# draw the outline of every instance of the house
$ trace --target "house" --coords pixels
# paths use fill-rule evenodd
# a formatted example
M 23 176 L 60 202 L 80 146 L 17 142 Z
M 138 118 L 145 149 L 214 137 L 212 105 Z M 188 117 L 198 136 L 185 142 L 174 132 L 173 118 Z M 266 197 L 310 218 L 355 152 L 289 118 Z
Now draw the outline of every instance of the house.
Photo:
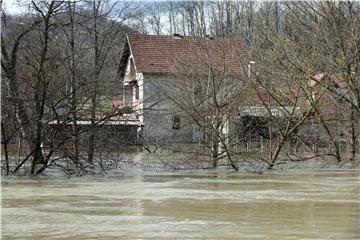
M 243 43 L 240 38 L 215 38 L 207 37 L 201 38 L 189 37 L 185 37 L 178 34 L 171 36 L 137 35 L 127 36 L 119 67 L 118 74 L 123 90 L 123 101 L 126 106 L 130 106 L 135 112 L 139 121 L 143 123 L 142 132 L 145 141 L 163 141 L 177 143 L 185 143 L 198 142 L 203 140 L 203 132 L 191 118 L 187 117 L 171 99 L 164 89 L 171 90 L 172 85 L 179 84 L 177 74 L 182 73 L 186 73 L 199 74 L 205 77 L 209 74 L 209 65 L 212 65 L 212 71 L 225 71 L 229 77 L 235 77 L 244 72 L 248 62 L 248 56 Z M 196 91 L 191 88 L 190 91 Z
M 323 118 L 326 122 L 338 121 L 344 114 L 343 110 L 346 108 L 346 104 L 350 101 L 351 95 L 348 88 L 350 84 L 339 74 L 328 75 L 323 72 L 319 72 L 312 77 L 308 82 L 308 86 L 310 87 L 312 99 L 317 101 L 317 103 L 314 112 L 316 118 Z
M 355 117 L 351 111 L 351 93 L 349 87 L 349 83 L 343 75 L 339 74 L 328 74 L 322 71 L 315 74 L 308 82 L 308 88 L 311 92 L 309 94 L 311 97 L 307 103 L 313 102 L 312 117 L 310 122 L 306 125 L 302 127 L 302 133 L 300 134 L 307 136 L 307 138 L 318 144 L 325 145 L 329 140 L 335 142 L 341 143 L 342 147 L 345 147 L 347 141 L 346 139 L 349 134 L 349 128 L 352 128 L 351 124 L 354 124 L 352 117 Z
M 46 131 L 53 132 L 57 132 L 59 142 L 63 141 L 63 139 L 70 138 L 75 123 L 78 132 L 80 141 L 84 143 L 83 145 L 87 145 L 88 133 L 91 128 L 94 128 L 96 137 L 99 143 L 110 146 L 112 143 L 114 147 L 120 144 L 134 144 L 138 143 L 141 136 L 140 130 L 143 124 L 129 108 L 124 105 L 122 99 L 110 100 L 100 96 L 94 120 L 92 118 L 89 99 L 84 99 L 77 110 L 77 116 L 76 120 L 72 118 L 71 108 L 66 104 L 60 104 L 53 113 L 49 111 L 45 122 L 49 127 Z M 45 145 L 48 145 L 53 139 L 45 140 Z M 65 147 L 71 143 L 69 142 L 68 144 L 64 144 Z

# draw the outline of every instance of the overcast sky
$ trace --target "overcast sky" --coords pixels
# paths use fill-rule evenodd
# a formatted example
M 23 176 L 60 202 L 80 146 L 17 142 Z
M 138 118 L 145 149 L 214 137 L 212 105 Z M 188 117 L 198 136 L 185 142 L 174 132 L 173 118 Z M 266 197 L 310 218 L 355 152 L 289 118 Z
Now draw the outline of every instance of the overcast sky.
M 3 6 L 2 6 L 6 13 L 11 14 L 20 14 L 24 12 L 25 12 L 26 8 L 23 3 L 24 3 L 24 1 L 14 0 L 3 0 Z
M 3 4 L 2 6 L 6 13 L 9 14 L 20 14 L 26 12 L 26 9 L 30 2 L 30 0 L 3 0 Z M 164 2 L 164 0 L 120 0 L 123 1 L 144 2 Z M 116 0 L 109 0 L 112 1 L 118 1 Z

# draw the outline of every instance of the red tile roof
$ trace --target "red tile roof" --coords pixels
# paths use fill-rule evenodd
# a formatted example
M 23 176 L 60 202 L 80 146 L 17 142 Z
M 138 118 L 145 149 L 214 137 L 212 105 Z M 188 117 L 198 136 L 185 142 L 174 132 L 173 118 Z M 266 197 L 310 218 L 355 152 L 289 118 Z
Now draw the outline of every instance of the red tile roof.
M 308 84 L 311 87 L 313 87 L 317 85 L 326 86 L 330 87 L 335 86 L 338 88 L 344 88 L 348 87 L 349 84 L 344 77 L 343 77 L 339 74 L 335 74 L 325 79 L 326 73 L 322 72 L 319 73 L 315 74 L 313 78 L 309 79 Z
M 312 90 L 314 95 L 317 99 L 317 102 L 315 112 L 316 116 L 322 116 L 324 120 L 328 121 L 337 120 L 343 115 L 343 104 L 345 104 L 340 102 L 341 96 L 345 96 L 348 92 L 349 83 L 344 77 L 339 74 L 328 75 L 322 72 L 317 74 L 308 82 L 309 86 L 313 88 Z
M 242 41 L 238 38 L 204 38 L 182 37 L 166 36 L 144 35 L 130 35 L 128 38 L 130 46 L 138 72 L 145 73 L 159 73 L 161 74 L 174 73 L 181 68 L 188 71 L 209 72 L 209 65 L 218 70 L 226 69 L 226 74 L 238 74 L 243 72 L 243 67 L 247 65 L 248 59 L 248 54 Z

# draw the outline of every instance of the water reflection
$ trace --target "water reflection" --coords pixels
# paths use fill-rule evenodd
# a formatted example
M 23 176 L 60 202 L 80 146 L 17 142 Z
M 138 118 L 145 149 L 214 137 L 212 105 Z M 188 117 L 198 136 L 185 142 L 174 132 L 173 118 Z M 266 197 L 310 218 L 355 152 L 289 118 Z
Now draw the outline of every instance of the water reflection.
M 360 239 L 359 171 L 340 171 L 338 172 L 298 173 L 294 175 L 231 175 L 223 176 L 209 175 L 195 176 L 191 175 L 143 176 L 139 173 L 135 177 L 104 179 L 41 180 L 20 180 L 10 179 L 2 181 L 2 239 L 161 239 L 189 239 L 200 238 L 223 239 L 262 239 L 266 238 L 281 239 L 317 238 L 324 239 Z

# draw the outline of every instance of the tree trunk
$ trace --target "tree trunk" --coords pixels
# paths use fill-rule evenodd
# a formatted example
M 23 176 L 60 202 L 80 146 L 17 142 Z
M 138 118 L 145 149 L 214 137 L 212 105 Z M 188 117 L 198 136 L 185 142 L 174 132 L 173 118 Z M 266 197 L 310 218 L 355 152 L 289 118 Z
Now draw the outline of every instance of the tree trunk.
M 94 50 L 94 81 L 92 85 L 91 108 L 91 128 L 89 132 L 88 161 L 91 164 L 93 164 L 95 148 L 95 128 L 96 112 L 98 85 L 98 81 L 100 70 L 100 54 L 98 38 L 99 37 L 98 26 L 98 22 L 97 24 L 100 4 L 100 1 L 94 1 L 93 4 L 93 28 L 94 40 L 93 44 Z
M 18 37 L 15 42 L 11 53 L 11 57 L 9 60 L 3 41 L 1 45 L 3 59 L 2 65 L 4 72 L 8 79 L 7 83 L 9 88 L 10 94 L 14 102 L 16 114 L 16 120 L 20 127 L 23 135 L 28 144 L 32 150 L 32 153 L 36 152 L 36 144 L 39 132 L 37 130 L 34 134 L 30 125 L 31 123 L 29 116 L 26 110 L 25 105 L 23 98 L 19 95 L 19 88 L 17 78 L 16 63 L 17 65 L 17 52 L 19 44 L 21 39 L 28 31 L 26 31 Z M 33 156 L 34 161 L 37 161 L 37 159 L 43 159 L 42 153 L 38 153 Z
M 1 127 L 2 139 L 3 142 L 2 143 L 4 151 L 5 159 L 6 175 L 9 175 L 10 170 L 8 154 L 8 140 L 7 135 L 5 130 L 4 125 L 5 124 L 1 123 Z
M 275 165 L 275 163 L 278 158 L 282 148 L 285 142 L 285 141 L 284 137 L 278 144 L 274 152 L 275 153 L 270 155 L 272 155 L 272 159 L 271 160 L 268 164 L 268 169 L 272 169 Z
M 79 155 L 79 138 L 77 122 L 77 91 L 76 76 L 75 55 L 75 45 L 74 26 L 74 22 L 75 6 L 76 2 L 72 3 L 72 7 L 70 2 L 68 2 L 69 13 L 70 17 L 70 24 L 71 30 L 70 35 L 71 57 L 71 102 L 72 120 L 73 118 L 72 125 L 72 133 L 74 152 L 74 156 L 73 160 L 78 163 Z
M 273 155 L 272 152 L 272 124 L 270 119 L 269 124 L 269 131 L 268 129 L 269 133 L 269 159 L 270 161 L 268 162 L 272 162 Z
M 351 124 L 351 156 L 350 160 L 354 161 L 356 157 L 356 148 L 357 142 L 356 129 L 355 114 L 355 110 L 353 104 L 351 107 L 351 120 L 350 118 Z
M 218 139 L 214 136 L 213 135 L 212 142 L 212 168 L 216 168 L 218 163 L 219 147 Z
M 338 162 L 342 161 L 341 160 L 340 148 L 338 143 L 333 136 L 331 132 L 323 118 L 320 115 L 320 119 L 323 126 L 329 137 L 331 142 L 335 149 L 335 156 Z
M 42 164 L 44 166 L 48 163 L 45 160 L 45 159 L 44 155 L 42 151 L 41 142 L 38 142 L 33 145 L 33 153 L 31 165 L 31 172 L 30 170 L 31 175 L 34 175 L 35 173 L 35 168 L 36 164 Z

